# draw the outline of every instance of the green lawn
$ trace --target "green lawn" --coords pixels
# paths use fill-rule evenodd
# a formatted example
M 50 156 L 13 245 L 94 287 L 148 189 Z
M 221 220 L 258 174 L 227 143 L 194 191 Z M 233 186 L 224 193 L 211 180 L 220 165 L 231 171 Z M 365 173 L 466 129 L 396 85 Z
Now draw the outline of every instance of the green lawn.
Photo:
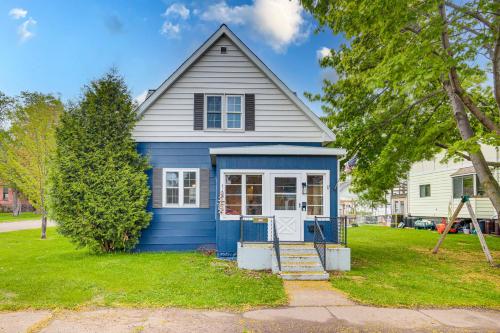
M 438 254 L 434 256 L 431 251 L 440 236 L 435 232 L 407 229 L 395 229 L 373 226 L 363 226 L 359 228 L 348 228 L 348 240 L 352 253 L 352 272 L 334 275 L 331 280 L 334 287 L 344 291 L 354 299 L 364 303 L 385 306 L 421 307 L 477 307 L 500 308 L 500 268 L 492 268 L 486 260 L 476 235 L 448 235 Z M 500 238 L 488 236 L 487 242 L 496 263 L 500 263 Z
M 12 213 L 0 213 L 0 223 L 7 222 L 14 222 L 28 220 L 41 220 L 41 215 L 30 212 L 25 212 L 27 213 L 21 213 L 21 214 L 17 216 L 13 216 Z
M 264 305 L 270 306 L 286 304 L 286 297 L 280 279 L 269 273 L 244 272 L 236 268 L 233 262 L 222 261 L 199 253 L 155 253 L 100 255 L 92 255 L 86 250 L 77 250 L 64 238 L 56 233 L 55 228 L 49 228 L 47 240 L 39 240 L 39 230 L 0 233 L 0 310 L 9 310 L 27 308 L 73 308 L 86 305 L 97 306 L 139 306 L 143 307 L 172 306 L 203 308 L 245 308 Z

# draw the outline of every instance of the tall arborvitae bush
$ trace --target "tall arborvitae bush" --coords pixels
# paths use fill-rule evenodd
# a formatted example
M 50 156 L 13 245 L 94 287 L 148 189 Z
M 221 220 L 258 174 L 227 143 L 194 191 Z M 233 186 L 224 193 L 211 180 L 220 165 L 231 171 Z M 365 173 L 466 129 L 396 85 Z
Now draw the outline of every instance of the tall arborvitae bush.
M 85 87 L 82 99 L 75 105 L 70 106 L 61 119 L 61 125 L 56 134 L 57 148 L 52 178 L 51 199 L 53 217 L 59 226 L 58 231 L 81 247 L 88 247 L 97 252 L 131 251 L 138 242 L 141 230 L 148 226 L 152 216 L 145 210 L 150 193 L 145 172 L 149 167 L 146 158 L 138 154 L 131 132 L 137 120 L 132 100 L 122 77 L 114 69 L 102 78 L 92 82 Z

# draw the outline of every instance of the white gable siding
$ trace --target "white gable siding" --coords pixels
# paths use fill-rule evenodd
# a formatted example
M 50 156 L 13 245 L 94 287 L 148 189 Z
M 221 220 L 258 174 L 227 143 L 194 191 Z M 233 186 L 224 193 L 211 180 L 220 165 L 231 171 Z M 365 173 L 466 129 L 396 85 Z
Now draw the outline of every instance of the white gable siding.
M 327 140 L 322 130 L 296 105 L 256 66 L 228 38 L 224 36 L 208 49 L 202 57 L 197 61 L 157 100 L 148 108 L 134 130 L 133 134 L 137 142 L 194 142 L 198 141 L 225 142 L 322 142 Z M 255 93 L 255 131 L 225 130 L 193 131 L 193 125 L 194 93 L 233 94 Z M 225 46 L 228 54 L 220 54 L 220 46 Z
M 440 155 L 430 161 L 425 161 L 414 164 L 409 174 L 408 183 L 408 213 L 414 216 L 439 217 L 447 217 L 450 205 L 453 212 L 461 200 L 459 199 L 453 199 L 451 174 L 455 173 L 458 169 L 472 166 L 472 162 L 466 161 L 441 163 L 439 162 L 444 155 Z M 490 201 L 486 196 L 479 198 L 471 198 L 471 203 L 478 218 L 491 218 L 495 213 L 494 209 Z M 482 150 L 485 156 L 488 161 L 497 161 L 498 157 L 494 147 L 488 146 L 484 146 Z M 431 184 L 431 197 L 420 198 L 419 185 Z M 467 209 L 464 206 L 459 217 L 468 218 L 469 216 Z M 493 172 L 498 181 L 500 179 L 500 171 L 498 170 Z

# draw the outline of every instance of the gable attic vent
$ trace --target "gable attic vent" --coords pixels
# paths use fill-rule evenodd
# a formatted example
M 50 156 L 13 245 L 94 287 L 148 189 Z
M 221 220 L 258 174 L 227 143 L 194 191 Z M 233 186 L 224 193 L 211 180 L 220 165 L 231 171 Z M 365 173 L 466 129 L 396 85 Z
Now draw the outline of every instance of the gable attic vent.
M 221 47 L 220 52 L 221 50 L 221 54 L 227 54 L 227 47 Z

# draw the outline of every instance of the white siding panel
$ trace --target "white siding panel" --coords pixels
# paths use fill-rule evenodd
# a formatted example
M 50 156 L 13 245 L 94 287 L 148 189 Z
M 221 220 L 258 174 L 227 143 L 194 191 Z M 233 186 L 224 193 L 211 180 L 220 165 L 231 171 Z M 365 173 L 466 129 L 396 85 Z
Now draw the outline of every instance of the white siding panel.
M 223 141 L 244 142 L 324 142 L 323 133 L 313 121 L 306 115 L 256 66 L 228 38 L 224 37 L 219 40 L 172 85 L 161 97 L 150 106 L 136 126 L 133 134 L 137 142 L 187 142 L 206 141 L 219 142 Z M 236 94 L 255 93 L 255 131 L 243 131 L 225 130 L 193 131 L 193 101 L 194 93 Z M 228 53 L 224 55 L 220 54 L 220 46 L 226 46 Z
M 408 213 L 412 216 L 441 217 L 447 217 L 449 214 L 449 208 L 453 212 L 459 203 L 460 199 L 453 199 L 452 188 L 452 179 L 451 175 L 459 169 L 472 166 L 471 162 L 464 161 L 441 163 L 443 156 L 441 153 L 432 160 L 415 163 L 412 167 L 408 179 Z M 471 198 L 471 203 L 478 218 L 483 219 L 492 218 L 495 214 L 494 208 L 488 198 Z M 488 161 L 498 161 L 499 157 L 494 147 L 488 146 L 482 146 L 483 153 Z M 420 198 L 419 191 L 419 186 L 425 184 L 431 184 L 431 197 L 424 198 Z M 464 207 L 458 217 L 469 218 L 468 210 Z M 500 180 L 499 172 L 498 170 L 493 173 L 497 180 Z

